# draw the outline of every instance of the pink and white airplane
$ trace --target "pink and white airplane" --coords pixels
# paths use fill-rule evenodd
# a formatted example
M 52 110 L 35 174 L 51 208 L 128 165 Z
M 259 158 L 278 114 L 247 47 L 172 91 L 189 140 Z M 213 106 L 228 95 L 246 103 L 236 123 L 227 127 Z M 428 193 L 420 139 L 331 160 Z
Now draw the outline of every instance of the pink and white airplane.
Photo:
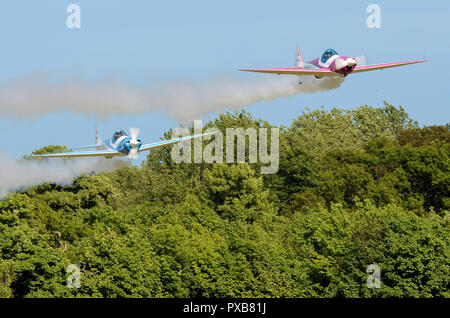
M 370 65 L 365 65 L 365 57 L 356 57 L 356 58 L 339 55 L 334 49 L 327 49 L 320 58 L 317 58 L 308 62 L 304 62 L 299 48 L 297 46 L 296 66 L 294 67 L 271 68 L 267 69 L 241 69 L 240 71 L 256 72 L 265 73 L 294 75 L 303 76 L 305 75 L 314 76 L 319 79 L 326 76 L 342 76 L 344 77 L 352 73 L 357 73 L 383 69 L 406 65 L 429 61 L 428 59 L 400 62 Z

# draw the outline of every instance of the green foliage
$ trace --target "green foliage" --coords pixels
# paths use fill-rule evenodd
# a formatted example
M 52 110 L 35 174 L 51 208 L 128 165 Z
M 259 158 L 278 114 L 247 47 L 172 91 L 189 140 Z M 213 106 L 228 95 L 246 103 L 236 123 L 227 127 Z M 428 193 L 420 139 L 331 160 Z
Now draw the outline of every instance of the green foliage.
M 363 106 L 353 110 L 323 109 L 305 112 L 280 131 L 280 166 L 277 175 L 260 175 L 260 163 L 176 164 L 171 160 L 171 147 L 158 148 L 151 152 L 142 167 L 125 167 L 110 173 L 79 177 L 69 188 L 46 183 L 12 195 L 0 202 L 0 297 L 450 297 L 450 261 L 449 135 L 448 126 L 419 127 L 403 110 L 387 103 L 381 108 Z M 253 119 L 249 113 L 222 114 L 205 126 L 219 128 L 225 136 L 226 128 L 236 127 L 271 128 L 268 122 Z M 373 263 L 381 268 L 381 287 L 371 289 L 367 287 L 368 267 Z M 66 284 L 70 274 L 66 270 L 71 263 L 80 266 L 80 288 L 69 288 Z M 68 151 L 64 146 L 48 146 L 33 153 Z
M 409 144 L 415 147 L 421 147 L 430 145 L 430 144 L 442 142 L 447 144 L 450 143 L 450 132 L 449 127 L 441 126 L 430 126 L 422 128 L 416 128 L 404 130 L 399 134 L 398 140 L 400 145 L 404 145 Z
M 296 215 L 292 222 L 298 223 L 292 244 L 297 247 L 297 253 L 305 259 L 305 269 L 310 278 L 313 289 L 311 296 L 342 297 L 449 297 L 448 287 L 450 280 L 446 272 L 450 270 L 449 227 L 449 220 L 435 215 L 424 217 L 417 216 L 393 205 L 388 205 L 383 208 L 377 208 L 369 200 L 359 204 L 351 214 L 340 205 L 333 205 L 330 210 L 311 211 L 306 215 Z M 369 264 L 377 264 L 381 269 L 381 288 L 370 289 L 364 283 L 368 277 L 366 270 Z

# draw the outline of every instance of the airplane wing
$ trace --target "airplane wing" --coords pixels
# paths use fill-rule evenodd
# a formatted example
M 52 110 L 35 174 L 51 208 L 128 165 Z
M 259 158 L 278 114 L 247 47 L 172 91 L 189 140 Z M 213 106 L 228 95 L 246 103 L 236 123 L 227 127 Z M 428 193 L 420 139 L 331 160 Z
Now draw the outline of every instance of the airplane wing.
M 339 75 L 332 71 L 328 68 L 311 68 L 289 67 L 285 67 L 283 68 L 257 69 L 241 69 L 240 71 L 254 72 L 265 73 L 277 74 L 298 75 L 314 75 L 319 77 L 328 76 L 335 76 Z M 430 61 L 431 60 L 420 60 L 401 62 L 380 64 L 372 65 L 358 66 L 354 69 L 352 73 L 357 73 L 394 67 Z
M 208 133 L 200 134 L 183 137 L 171 139 L 143 145 L 140 147 L 139 152 L 146 151 L 155 148 L 171 144 L 177 143 L 183 141 L 192 139 L 197 138 L 203 136 L 210 135 L 215 133 L 217 132 L 210 132 Z
M 107 149 L 109 150 L 90 151 L 84 152 L 73 152 L 59 153 L 55 153 L 39 155 L 33 155 L 30 157 L 51 158 L 60 158 L 64 157 L 69 158 L 73 158 L 94 157 L 106 157 L 111 158 L 115 156 L 125 156 L 125 154 L 116 151 L 112 149 Z
M 81 152 L 52 153 L 50 154 L 37 155 L 33 155 L 30 157 L 47 158 L 72 158 L 95 157 L 104 157 L 111 158 L 115 156 L 126 156 L 126 154 L 117 151 L 112 149 L 105 150 L 101 150 Z M 139 150 L 140 152 L 163 146 L 203 136 L 214 134 L 216 132 L 210 132 L 208 133 L 200 134 L 183 137 L 167 140 L 157 142 L 149 144 L 142 145 Z
M 279 74 L 296 75 L 314 75 L 322 77 L 323 76 L 337 76 L 337 74 L 328 68 L 311 68 L 291 67 L 285 67 L 281 68 L 259 69 L 241 69 L 240 71 L 252 72 L 267 73 L 276 74 L 281 75 Z
M 395 67 L 412 64 L 420 63 L 430 61 L 429 59 L 423 59 L 425 60 L 420 60 L 401 62 L 390 63 L 380 64 L 371 65 L 359 66 L 355 67 L 355 68 L 352 73 L 357 73 L 383 69 Z

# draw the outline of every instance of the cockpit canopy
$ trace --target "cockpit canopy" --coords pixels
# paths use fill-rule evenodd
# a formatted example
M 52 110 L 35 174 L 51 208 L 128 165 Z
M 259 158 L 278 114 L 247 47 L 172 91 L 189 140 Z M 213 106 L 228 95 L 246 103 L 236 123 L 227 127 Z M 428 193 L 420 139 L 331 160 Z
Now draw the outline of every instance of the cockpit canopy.
M 113 135 L 111 139 L 111 142 L 114 143 L 118 140 L 116 139 L 118 139 L 123 136 L 127 136 L 127 134 L 122 130 L 117 130 Z
M 322 63 L 326 63 L 328 60 L 330 58 L 335 55 L 340 55 L 333 49 L 328 49 L 322 54 L 321 61 Z

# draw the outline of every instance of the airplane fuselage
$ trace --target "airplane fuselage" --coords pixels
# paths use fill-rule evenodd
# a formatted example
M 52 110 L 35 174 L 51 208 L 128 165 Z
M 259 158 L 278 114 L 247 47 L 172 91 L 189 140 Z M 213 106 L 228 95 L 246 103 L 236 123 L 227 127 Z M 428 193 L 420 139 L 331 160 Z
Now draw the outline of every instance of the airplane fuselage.
M 105 144 L 112 149 L 122 153 L 125 155 L 128 155 L 132 147 L 132 138 L 128 136 L 125 135 L 120 137 L 114 142 L 111 141 L 113 140 L 105 140 Z M 137 140 L 137 147 L 136 145 L 137 150 L 139 150 L 142 144 L 142 140 Z
M 307 64 L 311 65 L 318 68 L 327 68 L 336 73 L 340 75 L 345 76 L 353 72 L 353 71 L 357 65 L 356 59 L 351 57 L 336 55 L 334 55 L 324 62 L 321 61 L 321 58 L 317 58 L 311 61 L 307 62 Z

